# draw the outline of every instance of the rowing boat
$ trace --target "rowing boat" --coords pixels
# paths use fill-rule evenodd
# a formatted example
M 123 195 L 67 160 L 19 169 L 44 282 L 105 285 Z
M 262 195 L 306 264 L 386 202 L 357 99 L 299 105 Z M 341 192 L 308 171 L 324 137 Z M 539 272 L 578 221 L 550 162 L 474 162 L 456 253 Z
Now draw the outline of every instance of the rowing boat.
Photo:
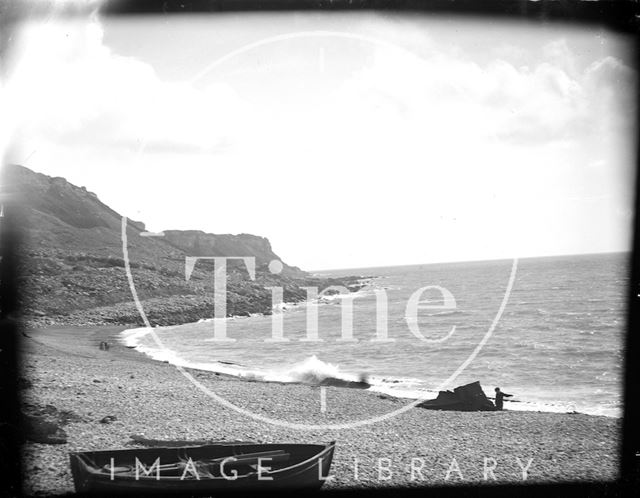
M 195 446 L 77 452 L 70 453 L 70 462 L 76 492 L 118 492 L 199 493 L 213 491 L 240 490 L 320 488 L 328 476 L 336 442 L 324 445 L 312 444 L 271 444 L 235 443 Z

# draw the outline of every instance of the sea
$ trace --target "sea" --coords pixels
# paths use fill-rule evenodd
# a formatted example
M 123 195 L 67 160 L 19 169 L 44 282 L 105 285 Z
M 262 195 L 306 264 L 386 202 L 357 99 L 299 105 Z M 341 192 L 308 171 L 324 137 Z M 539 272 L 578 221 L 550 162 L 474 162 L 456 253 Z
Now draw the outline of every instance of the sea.
M 316 273 L 321 276 L 360 276 L 366 284 L 358 293 L 327 293 L 305 303 L 275 305 L 273 315 L 225 318 L 227 342 L 214 341 L 215 318 L 203 316 L 201 321 L 177 326 L 133 329 L 122 332 L 122 342 L 157 360 L 183 366 L 233 375 L 253 381 L 319 383 L 328 378 L 356 381 L 367 380 L 370 390 L 406 399 L 431 399 L 440 391 L 479 380 L 487 396 L 492 396 L 496 386 L 513 396 L 505 401 L 505 409 L 581 413 L 618 417 L 622 416 L 623 364 L 630 254 L 624 253 L 447 263 L 337 270 Z

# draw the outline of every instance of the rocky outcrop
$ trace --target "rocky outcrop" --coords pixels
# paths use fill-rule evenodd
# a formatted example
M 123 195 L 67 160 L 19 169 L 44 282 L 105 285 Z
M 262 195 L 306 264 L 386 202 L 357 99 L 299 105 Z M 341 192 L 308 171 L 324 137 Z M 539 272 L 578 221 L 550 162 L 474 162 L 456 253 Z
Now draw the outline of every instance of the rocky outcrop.
M 212 234 L 197 230 L 164 230 L 164 240 L 189 256 L 232 256 L 243 257 L 250 256 L 254 257 L 258 268 L 266 269 L 271 260 L 282 260 L 273 250 L 268 239 L 264 237 L 248 234 L 233 235 L 229 234 Z M 283 269 L 282 274 L 293 277 L 305 277 L 306 273 L 297 268 L 283 263 Z
M 306 298 L 305 286 L 315 286 L 321 290 L 330 285 L 343 285 L 355 291 L 360 287 L 357 278 L 321 279 L 312 277 L 298 268 L 284 263 L 283 271 L 276 276 L 268 270 L 269 261 L 280 260 L 267 238 L 248 234 L 212 234 L 196 230 L 166 230 L 163 237 L 144 237 L 145 224 L 129 220 L 127 224 L 128 260 L 124 260 L 122 249 L 122 216 L 100 201 L 96 195 L 59 177 L 53 178 L 13 164 L 4 169 L 3 189 L 14 201 L 4 209 L 21 209 L 24 221 L 22 259 L 20 267 L 24 313 L 30 323 L 36 325 L 59 324 L 103 324 L 144 325 L 132 297 L 125 269 L 128 264 L 137 293 L 152 325 L 174 325 L 211 317 L 215 315 L 213 268 L 212 261 L 199 260 L 189 279 L 185 276 L 185 256 L 251 256 L 256 258 L 256 280 L 251 280 L 243 264 L 229 264 L 227 291 L 227 315 L 245 315 L 271 312 L 271 293 L 266 287 L 277 286 L 284 288 L 284 302 L 297 302 Z

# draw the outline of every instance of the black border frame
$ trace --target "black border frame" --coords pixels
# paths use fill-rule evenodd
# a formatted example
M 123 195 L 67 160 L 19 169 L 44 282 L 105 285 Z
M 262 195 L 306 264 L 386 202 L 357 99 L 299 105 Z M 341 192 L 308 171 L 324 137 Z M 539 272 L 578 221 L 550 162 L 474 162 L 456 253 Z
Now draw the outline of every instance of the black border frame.
M 99 14 L 108 16 L 171 15 L 236 11 L 331 10 L 387 10 L 435 15 L 486 17 L 543 23 L 566 22 L 578 25 L 597 25 L 625 34 L 637 37 L 640 25 L 640 4 L 633 0 L 537 0 L 242 0 L 108 0 L 100 7 Z M 353 490 L 324 490 L 322 496 L 349 496 L 363 494 L 370 496 L 422 496 L 426 494 L 460 496 L 510 496 L 515 493 L 534 496 L 547 495 L 617 496 L 635 495 L 640 487 L 640 406 L 638 401 L 640 378 L 640 303 L 640 219 L 638 215 L 640 184 L 638 161 L 640 150 L 638 131 L 640 117 L 636 115 L 636 157 L 635 200 L 624 368 L 624 414 L 619 476 L 618 481 L 547 484 L 430 486 L 422 488 L 389 488 Z M 0 218 L 0 373 L 0 435 L 0 496 L 22 496 L 20 421 L 18 382 L 19 367 L 18 344 L 22 331 L 19 318 L 19 261 L 20 235 L 19 210 L 7 193 L 3 193 L 4 216 Z M 31 17 L 45 17 L 50 6 L 43 2 L 19 4 L 0 2 L 0 27 L 4 24 L 9 27 Z M 69 5 L 63 13 L 69 14 L 86 13 L 87 9 Z M 639 51 L 636 44 L 635 69 L 640 69 Z M 10 41 L 10 36 L 0 38 L 0 43 Z M 277 496 L 299 493 L 279 492 Z M 0 44 L 0 56 L 5 52 Z

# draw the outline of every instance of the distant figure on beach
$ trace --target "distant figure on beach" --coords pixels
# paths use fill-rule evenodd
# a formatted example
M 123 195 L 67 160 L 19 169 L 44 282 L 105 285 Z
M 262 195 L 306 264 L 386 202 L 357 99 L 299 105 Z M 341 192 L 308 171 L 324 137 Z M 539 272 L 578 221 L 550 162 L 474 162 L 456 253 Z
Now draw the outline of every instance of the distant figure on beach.
M 99 347 L 100 350 L 107 351 L 109 350 L 109 343 L 105 341 L 101 341 Z
M 503 410 L 503 401 L 504 397 L 512 397 L 513 395 L 502 392 L 499 387 L 495 387 L 495 402 L 496 410 Z

